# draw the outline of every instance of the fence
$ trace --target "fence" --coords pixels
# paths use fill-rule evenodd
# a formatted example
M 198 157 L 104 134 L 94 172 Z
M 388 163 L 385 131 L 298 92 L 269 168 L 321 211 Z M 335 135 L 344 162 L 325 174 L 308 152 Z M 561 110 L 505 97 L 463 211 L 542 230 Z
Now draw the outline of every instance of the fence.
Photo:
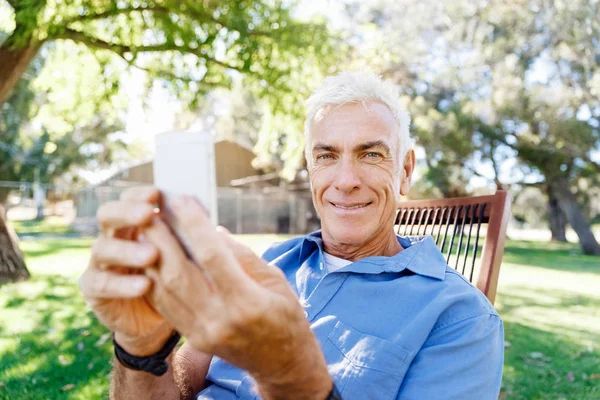
M 27 219 L 40 218 L 46 215 L 60 215 L 72 219 L 74 212 L 71 196 L 72 190 L 66 187 L 60 187 L 50 184 L 43 184 L 28 182 L 20 182 L 0 181 L 0 203 L 9 213 L 13 219 Z
M 223 187 L 219 187 L 217 191 L 218 215 L 218 223 L 236 234 L 267 233 L 303 234 L 318 229 L 319 221 L 309 192 L 289 192 L 276 187 L 268 190 L 242 189 Z M 80 191 L 74 195 L 74 205 L 76 209 L 76 226 L 87 231 L 95 228 L 95 217 L 98 207 L 105 202 L 118 199 L 121 192 L 131 185 L 113 185 L 88 188 Z
M 289 192 L 278 188 L 266 192 L 247 189 L 241 189 L 222 187 L 218 189 L 218 214 L 219 224 L 224 226 L 234 233 L 279 233 L 302 234 L 318 229 L 319 223 L 309 192 Z

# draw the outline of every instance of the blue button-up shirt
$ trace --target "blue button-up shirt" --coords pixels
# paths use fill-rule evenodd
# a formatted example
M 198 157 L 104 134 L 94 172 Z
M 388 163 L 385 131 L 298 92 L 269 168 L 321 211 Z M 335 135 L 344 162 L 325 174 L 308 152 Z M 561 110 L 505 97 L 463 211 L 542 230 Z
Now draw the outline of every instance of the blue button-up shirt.
M 373 256 L 357 261 L 329 274 L 324 267 L 323 246 L 320 232 L 277 244 L 265 252 L 263 258 L 283 270 L 296 293 L 325 356 L 330 374 L 344 399 L 378 399 L 474 399 L 478 400 L 497 399 L 501 383 L 504 345 L 502 321 L 485 296 L 456 271 L 450 268 L 431 237 L 397 237 L 404 250 L 391 257 Z M 214 356 L 206 379 L 212 383 L 196 399 L 257 399 L 256 384 L 248 373 Z

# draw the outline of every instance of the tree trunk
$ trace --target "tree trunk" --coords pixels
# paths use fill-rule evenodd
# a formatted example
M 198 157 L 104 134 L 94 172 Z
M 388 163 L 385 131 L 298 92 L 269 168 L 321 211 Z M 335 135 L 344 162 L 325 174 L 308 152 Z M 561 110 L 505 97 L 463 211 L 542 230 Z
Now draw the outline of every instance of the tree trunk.
M 7 281 L 12 282 L 28 279 L 30 275 L 25 263 L 23 256 L 17 244 L 18 239 L 15 233 L 7 224 L 3 207 L 0 204 L 0 283 L 7 282 Z
M 548 188 L 548 219 L 551 232 L 552 236 L 552 241 L 567 242 L 566 233 L 566 223 L 565 216 L 562 210 L 559 205 L 559 201 L 553 191 L 549 186 Z
M 0 186 L 0 206 L 1 208 L 3 204 L 6 204 L 8 197 L 11 191 L 11 188 L 7 187 Z
M 35 220 L 40 220 L 44 219 L 44 208 L 46 200 L 46 190 L 39 182 L 35 182 L 33 190 L 34 194 L 34 198 L 36 205 L 36 209 L 37 211 Z
M 593 234 L 590 225 L 586 219 L 575 197 L 570 188 L 568 180 L 563 177 L 556 177 L 550 183 L 551 189 L 554 193 L 559 204 L 566 217 L 568 222 L 578 235 L 583 252 L 588 255 L 600 255 L 600 247 Z
M 0 105 L 8 99 L 9 94 L 25 71 L 33 57 L 37 54 L 39 47 L 38 45 L 31 45 L 24 48 L 16 49 L 9 48 L 9 44 L 5 43 L 0 48 L 0 71 Z

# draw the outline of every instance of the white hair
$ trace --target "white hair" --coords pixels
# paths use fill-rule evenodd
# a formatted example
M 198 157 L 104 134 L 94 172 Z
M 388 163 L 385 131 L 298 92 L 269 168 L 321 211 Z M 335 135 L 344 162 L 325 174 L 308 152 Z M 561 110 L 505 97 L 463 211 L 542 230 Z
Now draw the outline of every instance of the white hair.
M 405 156 L 412 147 L 412 142 L 409 131 L 410 123 L 410 114 L 402 107 L 399 94 L 393 83 L 369 72 L 342 72 L 334 76 L 330 76 L 325 79 L 321 86 L 314 91 L 307 101 L 307 117 L 305 123 L 305 138 L 306 142 L 305 155 L 309 166 L 311 162 L 309 158 L 310 150 L 310 129 L 316 115 L 324 108 L 328 106 L 341 106 L 345 104 L 359 102 L 364 105 L 369 101 L 379 101 L 390 109 L 398 125 L 398 140 L 399 164 L 402 165 Z

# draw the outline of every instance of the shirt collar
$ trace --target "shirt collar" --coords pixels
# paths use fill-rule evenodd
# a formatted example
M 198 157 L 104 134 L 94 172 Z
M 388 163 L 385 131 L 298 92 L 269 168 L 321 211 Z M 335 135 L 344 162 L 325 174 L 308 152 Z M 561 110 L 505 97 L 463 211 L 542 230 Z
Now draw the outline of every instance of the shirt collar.
M 393 273 L 397 273 L 408 270 L 416 274 L 425 276 L 440 280 L 444 280 L 447 263 L 445 259 L 431 236 L 408 236 L 407 237 L 397 236 L 399 242 L 404 249 L 395 255 L 390 257 L 380 256 L 373 256 L 364 258 L 346 266 L 332 273 L 349 272 L 371 274 L 376 274 L 389 272 Z M 307 242 L 312 242 L 318 246 L 320 253 L 319 262 L 323 262 L 323 243 L 321 235 L 321 231 L 317 231 L 305 236 L 302 246 Z

